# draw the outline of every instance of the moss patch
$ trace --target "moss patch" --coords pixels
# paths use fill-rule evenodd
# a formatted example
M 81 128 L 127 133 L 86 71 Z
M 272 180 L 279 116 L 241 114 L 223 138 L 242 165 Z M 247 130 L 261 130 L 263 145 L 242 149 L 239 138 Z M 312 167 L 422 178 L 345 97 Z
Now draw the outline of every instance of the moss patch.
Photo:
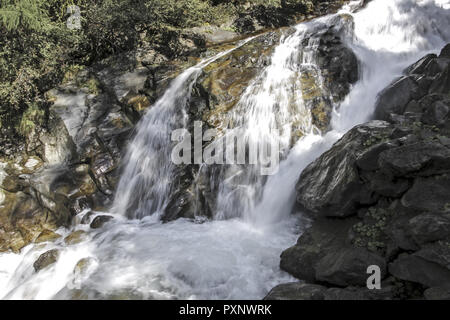
M 36 105 L 38 104 L 33 104 L 28 107 L 28 108 L 24 113 L 19 124 L 18 132 L 24 136 L 26 136 L 32 132 L 35 128 L 36 126 L 40 126 L 44 123 L 45 117 L 45 111 L 41 109 Z

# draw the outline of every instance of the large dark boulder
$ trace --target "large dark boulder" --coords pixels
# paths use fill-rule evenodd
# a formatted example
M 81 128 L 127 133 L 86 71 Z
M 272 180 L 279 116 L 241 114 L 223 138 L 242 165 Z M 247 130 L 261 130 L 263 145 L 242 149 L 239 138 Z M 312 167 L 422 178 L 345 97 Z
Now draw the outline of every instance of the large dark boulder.
M 366 249 L 349 247 L 350 248 L 340 248 L 335 251 L 330 252 L 321 259 L 316 266 L 316 280 L 339 286 L 344 286 L 355 285 L 364 286 L 368 277 L 366 272 L 368 267 L 371 265 L 375 265 L 381 268 L 381 276 L 386 275 L 386 264 L 384 259 L 378 255 L 370 252 Z
M 394 127 L 387 122 L 379 121 L 374 121 L 358 126 L 351 130 L 328 151 L 304 169 L 296 186 L 298 203 L 311 212 L 316 214 L 337 217 L 344 217 L 354 213 L 359 204 L 370 204 L 376 201 L 373 192 L 365 182 L 361 179 L 357 163 L 359 162 L 360 166 L 372 168 L 376 163 L 377 154 L 391 145 L 378 146 L 376 142 L 381 142 L 393 133 Z
M 396 299 L 398 295 L 397 291 L 395 287 L 387 283 L 382 289 L 376 290 L 370 290 L 365 288 L 350 286 L 345 288 L 335 287 L 329 288 L 325 286 L 316 284 L 309 284 L 298 282 L 293 282 L 279 285 L 272 289 L 263 300 L 387 300 Z M 431 298 L 434 297 L 441 297 L 445 296 L 444 289 L 434 290 L 427 295 Z
M 347 244 L 347 236 L 350 229 L 355 222 L 352 218 L 347 221 L 336 221 L 334 225 L 329 224 L 327 220 L 323 219 L 318 219 L 315 223 L 302 234 L 295 245 L 282 252 L 280 262 L 281 269 L 290 273 L 299 279 L 311 282 L 316 281 L 316 271 L 317 265 L 322 258 L 328 254 Z
M 427 95 L 425 88 L 420 88 L 412 77 L 405 77 L 394 83 L 380 94 L 377 111 L 385 114 L 378 117 L 390 121 L 391 123 L 374 121 L 356 127 L 351 130 L 328 151 L 303 170 L 296 187 L 298 203 L 310 212 L 321 215 L 343 217 L 353 213 L 359 207 L 375 203 L 379 197 L 399 197 L 409 189 L 411 178 L 443 174 L 450 170 L 450 146 L 448 141 L 447 116 L 450 101 L 444 96 L 431 93 Z M 431 210 L 443 210 L 445 193 L 448 187 L 447 178 L 435 179 L 431 178 L 427 180 L 415 179 L 412 189 L 405 195 L 402 201 L 406 207 L 422 210 L 424 206 Z M 425 57 L 407 72 L 418 72 L 424 70 L 421 66 L 428 60 L 441 59 L 433 55 Z M 419 107 L 415 113 L 403 113 L 413 99 Z M 429 197 L 429 201 L 422 206 L 419 202 L 426 201 L 425 197 Z M 419 195 L 416 190 L 430 190 Z
M 450 175 L 444 175 L 424 178 L 418 177 L 415 181 L 412 187 L 402 198 L 402 204 L 407 208 L 414 210 L 424 210 L 438 212 L 448 212 L 450 204 L 449 200 L 450 180 Z
M 407 225 L 408 235 L 419 245 L 425 244 L 444 239 L 450 239 L 450 214 L 448 213 L 443 214 L 439 213 L 424 213 L 414 217 L 409 220 Z
M 394 288 L 391 286 L 385 286 L 378 290 L 370 290 L 366 288 L 350 286 L 345 288 L 340 288 L 336 287 L 327 289 L 324 294 L 324 300 L 389 300 L 396 299 Z
M 397 278 L 422 284 L 427 287 L 440 287 L 450 289 L 450 251 L 448 243 L 439 243 L 439 242 L 425 247 L 416 253 L 410 254 L 401 254 L 398 259 L 389 264 L 389 272 Z
M 417 83 L 413 77 L 406 77 L 406 76 L 399 79 L 381 92 L 375 110 L 375 118 L 383 120 L 390 120 L 390 114 L 393 113 L 398 114 L 402 114 L 405 110 L 406 105 L 413 99 L 418 99 L 421 97 L 419 93 L 419 87 Z
M 410 176 L 419 171 L 420 171 L 420 175 L 434 175 L 450 171 L 450 148 L 436 141 L 421 141 L 416 143 L 408 144 L 396 147 L 383 151 L 379 156 L 379 164 L 386 173 L 399 177 Z

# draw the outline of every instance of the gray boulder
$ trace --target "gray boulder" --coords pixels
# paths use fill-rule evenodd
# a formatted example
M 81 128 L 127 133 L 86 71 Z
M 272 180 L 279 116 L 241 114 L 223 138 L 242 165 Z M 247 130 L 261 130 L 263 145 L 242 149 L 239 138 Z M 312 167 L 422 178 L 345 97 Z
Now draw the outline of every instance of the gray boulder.
M 421 142 L 396 147 L 383 151 L 379 156 L 379 165 L 383 171 L 398 177 L 405 176 L 409 176 L 413 173 L 420 171 L 420 175 L 428 175 L 439 174 L 450 170 L 450 148 L 438 142 L 428 141 L 419 141 Z
M 380 93 L 375 108 L 374 118 L 384 120 L 393 121 L 396 115 L 401 115 L 408 111 L 423 113 L 422 118 L 423 122 L 430 125 L 443 125 L 448 117 L 448 102 L 435 104 L 425 103 L 432 95 L 442 95 L 438 100 L 446 100 L 446 96 L 450 91 L 450 59 L 448 56 L 448 44 L 442 50 L 439 56 L 432 54 L 427 55 L 409 67 L 404 72 L 404 76 L 398 79 Z
M 341 246 L 346 244 L 348 232 L 356 220 L 350 219 L 343 221 L 338 221 L 334 224 L 330 224 L 325 218 L 316 220 L 312 227 L 305 231 L 300 237 L 295 245 L 287 249 L 281 254 L 280 265 L 281 269 L 288 272 L 299 279 L 309 282 L 314 282 L 316 279 L 316 268 L 318 263 L 325 255 L 334 251 Z
M 423 213 L 409 220 L 407 226 L 408 234 L 416 243 L 420 245 L 448 238 L 450 237 L 450 214 Z
M 361 204 L 370 204 L 375 202 L 374 194 L 360 178 L 357 163 L 366 167 L 372 168 L 374 159 L 367 161 L 367 151 L 373 158 L 377 152 L 370 151 L 370 147 L 382 141 L 392 134 L 394 127 L 383 121 L 373 121 L 353 128 L 328 151 L 304 169 L 296 186 L 297 196 L 297 202 L 313 213 L 334 217 L 343 217 L 354 214 L 356 207 Z M 376 149 L 378 152 L 389 146 Z
M 420 89 L 417 83 L 413 77 L 406 76 L 400 78 L 379 94 L 379 98 L 375 107 L 375 118 L 382 120 L 391 120 L 391 113 L 398 114 L 403 114 L 406 106 L 410 101 L 415 100 L 421 97 Z
M 449 200 L 450 180 L 450 176 L 446 174 L 444 175 L 436 176 L 424 178 L 420 177 L 416 178 L 412 187 L 412 188 L 405 193 L 401 200 L 403 205 L 407 208 L 414 210 L 441 212 L 448 212 L 450 204 Z
M 402 254 L 396 260 L 389 264 L 389 272 L 396 277 L 400 279 L 419 283 L 427 287 L 441 287 L 446 289 L 450 289 L 450 247 L 448 242 L 438 242 L 427 246 L 415 253 L 411 254 Z
M 329 253 L 318 262 L 316 269 L 316 280 L 339 286 L 345 286 L 354 285 L 365 286 L 368 277 L 367 268 L 371 265 L 376 265 L 380 267 L 383 277 L 386 273 L 386 264 L 384 259 L 378 255 L 361 248 L 348 247 L 350 248 L 342 248 Z

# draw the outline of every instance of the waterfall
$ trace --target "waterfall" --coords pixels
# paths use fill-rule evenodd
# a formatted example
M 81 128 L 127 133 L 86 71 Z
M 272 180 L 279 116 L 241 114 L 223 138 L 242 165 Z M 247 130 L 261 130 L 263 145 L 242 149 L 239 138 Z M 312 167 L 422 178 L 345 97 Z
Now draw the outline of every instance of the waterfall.
M 317 44 L 313 40 L 306 44 L 301 41 L 308 34 L 331 24 L 335 15 L 327 16 L 296 26 L 294 32 L 283 37 L 273 53 L 270 64 L 251 83 L 232 112 L 234 123 L 230 130 L 242 127 L 247 139 L 274 139 L 281 147 L 281 162 L 277 174 L 263 177 L 257 173 L 258 166 L 223 166 L 215 219 L 199 224 L 183 218 L 169 223 L 161 223 L 157 218 L 165 208 L 174 167 L 169 160 L 171 130 L 186 125 L 185 106 L 194 83 L 202 68 L 230 50 L 210 58 L 180 74 L 161 98 L 141 121 L 124 161 L 125 165 L 113 209 L 115 220 L 104 230 L 91 230 L 85 225 L 77 225 L 74 229 L 88 231 L 88 237 L 78 245 L 65 245 L 62 241 L 40 245 L 28 245 L 20 254 L 0 253 L 0 297 L 7 299 L 98 298 L 217 299 L 261 299 L 274 285 L 295 280 L 278 268 L 280 252 L 293 244 L 304 226 L 297 216 L 290 215 L 295 197 L 294 186 L 303 168 L 325 151 L 353 126 L 370 119 L 377 94 L 407 66 L 430 52 L 438 52 L 449 40 L 450 20 L 448 0 L 372 0 L 365 8 L 354 11 L 359 1 L 352 2 L 339 12 L 353 16 L 355 28 L 353 36 L 344 40 L 357 56 L 360 64 L 360 78 L 343 102 L 335 106 L 331 130 L 323 135 L 315 129 L 295 79 L 306 67 L 316 71 L 314 51 Z M 62 252 L 56 264 L 36 274 L 31 264 L 44 252 L 55 247 Z M 74 266 L 83 258 L 91 259 L 90 267 L 82 274 L 74 273 Z M 293 130 L 302 130 L 303 136 L 296 141 L 291 140 Z M 59 230 L 64 237 L 69 230 Z M 233 181 L 236 172 L 239 178 Z
M 126 154 L 123 160 L 124 169 L 116 191 L 116 195 L 112 211 L 134 218 L 140 218 L 153 213 L 159 214 L 166 207 L 169 196 L 170 187 L 173 177 L 174 166 L 170 157 L 173 146 L 170 141 L 171 132 L 177 128 L 186 126 L 187 118 L 186 105 L 189 100 L 192 88 L 203 68 L 223 56 L 238 48 L 254 38 L 250 38 L 240 42 L 236 47 L 215 55 L 202 61 L 193 67 L 187 69 L 174 79 L 163 95 L 147 113 L 137 126 L 135 137 L 130 143 Z
M 310 134 L 313 130 L 311 115 L 302 98 L 300 75 L 301 66 L 305 64 L 301 56 L 301 42 L 309 29 L 304 25 L 298 25 L 293 34 L 281 39 L 272 56 L 270 65 L 259 75 L 247 89 L 238 103 L 233 109 L 230 115 L 230 121 L 235 126 L 226 133 L 232 137 L 237 129 L 248 145 L 263 144 L 277 144 L 282 156 L 288 152 L 294 129 L 304 134 Z M 265 178 L 261 173 L 260 164 L 255 166 L 249 165 L 232 165 L 228 167 L 224 167 L 220 175 L 220 182 L 217 203 L 216 218 L 221 219 L 236 217 L 244 217 L 250 221 L 255 221 L 255 207 L 260 198 Z

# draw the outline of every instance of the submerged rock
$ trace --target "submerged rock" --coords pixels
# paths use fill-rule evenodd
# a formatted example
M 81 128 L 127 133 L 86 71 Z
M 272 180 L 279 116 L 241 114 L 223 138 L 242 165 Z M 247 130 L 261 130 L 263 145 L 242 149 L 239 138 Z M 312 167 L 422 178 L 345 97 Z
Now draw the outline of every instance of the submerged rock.
M 97 229 L 102 227 L 108 222 L 112 220 L 113 218 L 112 216 L 102 215 L 98 216 L 96 216 L 90 224 L 90 227 L 93 229 Z
M 64 239 L 65 243 L 69 245 L 71 245 L 79 243 L 85 238 L 86 234 L 86 232 L 82 230 L 78 230 L 71 233 L 66 237 Z
M 83 277 L 88 271 L 90 267 L 92 267 L 95 261 L 95 259 L 91 257 L 87 257 L 89 258 L 83 258 L 78 261 L 74 268 L 73 272 L 75 276 L 76 277 Z
M 60 253 L 61 252 L 57 249 L 52 249 L 40 255 L 38 259 L 34 262 L 33 266 L 36 272 L 38 272 L 43 269 L 53 264 L 58 260 Z

